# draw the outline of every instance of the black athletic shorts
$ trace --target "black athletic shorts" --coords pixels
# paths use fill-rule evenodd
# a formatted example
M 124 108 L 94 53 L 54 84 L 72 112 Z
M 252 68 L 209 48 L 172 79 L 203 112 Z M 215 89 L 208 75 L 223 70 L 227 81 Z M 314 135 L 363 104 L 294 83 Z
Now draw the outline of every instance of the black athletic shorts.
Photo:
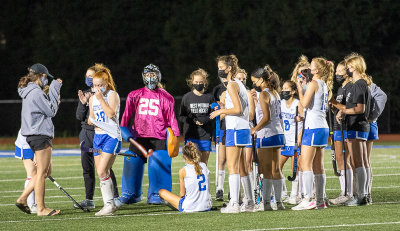
M 43 135 L 31 135 L 26 137 L 27 142 L 33 151 L 39 151 L 44 149 L 48 147 L 52 147 L 52 137 L 47 136 Z
M 136 138 L 135 141 L 142 145 L 146 150 L 152 149 L 153 151 L 160 150 L 167 150 L 166 140 L 162 140 L 155 138 Z M 131 143 L 129 149 L 131 151 L 140 156 L 145 163 L 147 163 L 147 158 L 143 156 L 140 150 L 135 146 Z

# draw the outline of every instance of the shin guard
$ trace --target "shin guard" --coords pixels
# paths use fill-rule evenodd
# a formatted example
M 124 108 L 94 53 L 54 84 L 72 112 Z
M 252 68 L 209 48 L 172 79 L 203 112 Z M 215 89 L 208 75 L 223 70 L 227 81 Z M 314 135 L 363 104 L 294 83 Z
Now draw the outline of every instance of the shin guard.
M 149 157 L 148 164 L 148 170 L 149 186 L 148 193 L 147 198 L 148 196 L 147 204 L 160 204 L 162 203 L 161 199 L 158 194 L 159 189 L 165 189 L 171 191 L 172 187 L 171 166 L 171 159 L 168 154 L 167 150 L 158 150 L 154 151 L 153 155 Z
M 123 168 L 121 196 L 120 195 L 121 202 L 127 204 L 136 203 L 142 200 L 142 184 L 144 172 L 144 163 L 142 159 L 139 156 L 135 157 L 124 157 L 124 164 Z M 125 153 L 134 154 L 132 151 L 128 151 Z

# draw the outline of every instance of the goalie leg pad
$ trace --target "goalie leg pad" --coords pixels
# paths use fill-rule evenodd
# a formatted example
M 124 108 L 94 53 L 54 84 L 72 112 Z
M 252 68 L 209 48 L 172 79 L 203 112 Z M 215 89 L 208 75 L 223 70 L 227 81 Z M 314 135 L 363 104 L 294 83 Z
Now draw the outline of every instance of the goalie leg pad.
M 124 164 L 123 168 L 121 196 L 120 198 L 122 203 L 129 204 L 136 203 L 142 200 L 142 184 L 144 172 L 144 164 L 143 160 L 139 157 L 130 157 L 124 156 Z M 127 151 L 126 153 L 135 155 L 132 151 Z
M 148 196 L 147 194 L 148 199 L 147 204 L 160 204 L 162 203 L 161 199 L 158 194 L 159 189 L 165 189 L 171 191 L 172 187 L 171 166 L 171 159 L 168 154 L 167 150 L 158 150 L 153 153 L 153 155 L 149 157 L 148 164 L 148 169 L 149 185 Z

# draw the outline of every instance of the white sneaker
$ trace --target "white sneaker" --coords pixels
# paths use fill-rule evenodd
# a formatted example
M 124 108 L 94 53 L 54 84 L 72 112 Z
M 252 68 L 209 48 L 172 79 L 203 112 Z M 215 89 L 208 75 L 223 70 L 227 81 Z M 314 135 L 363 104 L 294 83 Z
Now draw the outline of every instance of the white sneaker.
M 342 195 L 340 195 L 340 196 L 334 199 L 330 199 L 329 202 L 334 205 L 341 205 L 348 201 L 350 199 L 352 199 L 350 197 Z
M 30 206 L 31 213 L 32 213 L 36 214 L 37 212 L 37 205 L 36 204 L 32 204 L 34 205 Z
M 246 203 L 245 202 L 241 204 L 240 209 L 241 212 L 255 212 L 255 207 L 254 202 L 251 201 Z
M 120 197 L 116 197 L 115 199 L 114 197 L 114 202 L 115 206 L 119 209 L 120 207 L 121 209 L 122 203 L 120 199 Z
M 232 205 L 231 203 L 228 203 L 226 207 L 221 208 L 221 213 L 240 213 L 240 206 L 237 204 L 236 203 Z
M 298 197 L 290 197 L 287 201 L 286 203 L 293 205 L 296 205 L 300 203 L 301 201 L 302 200 Z
M 102 209 L 96 213 L 95 212 L 95 216 L 106 216 L 113 215 L 114 212 L 118 210 L 118 209 L 114 204 L 113 202 L 109 202 L 107 203 L 106 203 Z
M 301 203 L 296 206 L 291 208 L 293 210 L 308 210 L 315 209 L 316 207 L 316 203 L 315 201 L 311 199 L 306 199 L 306 198 L 302 200 Z

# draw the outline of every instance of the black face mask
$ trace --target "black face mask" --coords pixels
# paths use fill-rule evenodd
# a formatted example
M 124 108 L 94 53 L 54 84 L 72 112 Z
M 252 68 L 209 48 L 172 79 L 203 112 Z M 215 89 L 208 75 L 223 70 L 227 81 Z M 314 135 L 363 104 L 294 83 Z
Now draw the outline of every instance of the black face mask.
M 224 72 L 226 71 L 224 70 L 218 70 L 218 77 L 223 78 L 223 79 L 227 78 L 228 74 Z
M 291 95 L 290 91 L 282 91 L 281 94 L 282 99 L 287 100 L 289 100 L 291 96 Z
M 311 69 L 305 69 L 303 75 L 305 76 L 306 80 L 307 83 L 311 82 L 313 78 L 314 74 L 311 73 Z
M 344 76 L 342 75 L 335 75 L 336 80 L 338 83 L 342 83 L 344 80 Z
M 350 72 L 348 68 L 346 69 L 346 73 L 351 79 L 353 76 L 353 72 Z
M 204 89 L 205 85 L 204 87 L 204 84 L 193 84 L 193 88 L 200 92 Z
M 252 88 L 256 90 L 257 92 L 261 92 L 262 91 L 261 86 L 256 86 L 255 82 L 252 86 Z

